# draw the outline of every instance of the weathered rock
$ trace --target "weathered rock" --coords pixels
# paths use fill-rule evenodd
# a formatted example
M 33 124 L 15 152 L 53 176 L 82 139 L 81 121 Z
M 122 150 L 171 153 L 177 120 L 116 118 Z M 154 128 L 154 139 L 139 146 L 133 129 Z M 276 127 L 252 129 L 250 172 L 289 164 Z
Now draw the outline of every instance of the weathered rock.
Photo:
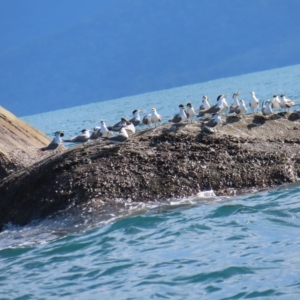
M 60 155 L 53 155 L 36 164 L 6 178 L 0 184 L 0 227 L 9 222 L 23 225 L 34 219 L 40 219 L 54 214 L 61 210 L 72 207 L 79 208 L 83 205 L 89 205 L 100 211 L 105 203 L 113 204 L 121 201 L 161 201 L 167 199 L 195 195 L 199 187 L 203 190 L 212 189 L 219 195 L 230 195 L 269 188 L 298 180 L 300 171 L 299 164 L 300 159 L 299 114 L 293 113 L 272 116 L 266 119 L 259 115 L 250 115 L 240 119 L 236 117 L 227 117 L 225 123 L 213 133 L 203 132 L 199 123 L 172 125 L 164 125 L 157 128 L 138 131 L 129 141 L 120 146 L 111 146 L 102 141 L 91 142 L 68 150 Z
M 50 155 L 49 153 L 40 151 L 39 148 L 43 147 L 51 142 L 50 138 L 24 121 L 18 118 L 14 115 L 0 106 L 0 136 L 1 140 L 0 147 L 0 180 L 7 176 L 12 172 L 22 169 L 29 166 L 42 159 Z

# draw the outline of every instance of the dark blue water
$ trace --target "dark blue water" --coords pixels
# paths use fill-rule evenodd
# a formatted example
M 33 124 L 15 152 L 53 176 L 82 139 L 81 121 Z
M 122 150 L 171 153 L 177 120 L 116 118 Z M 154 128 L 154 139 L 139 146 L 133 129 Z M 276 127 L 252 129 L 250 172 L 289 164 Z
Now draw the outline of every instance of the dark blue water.
M 251 298 L 266 299 L 300 299 L 300 184 L 294 183 L 271 190 L 237 197 L 217 197 L 200 201 L 192 197 L 185 199 L 170 199 L 164 203 L 134 204 L 114 210 L 108 208 L 100 215 L 87 208 L 79 214 L 33 223 L 24 227 L 8 226 L 6 230 L 0 233 L 0 299 L 120 299 L 246 299 Z M 173 113 L 172 103 L 179 101 L 185 103 L 188 98 L 196 103 L 206 91 L 204 84 L 190 86 L 191 91 L 186 87 L 128 98 L 35 116 L 27 117 L 27 121 L 49 133 L 59 129 L 76 133 L 77 128 L 88 127 L 102 118 L 103 110 L 112 113 L 107 119 L 134 109 L 139 103 L 145 109 L 157 106 L 162 112 Z M 291 98 L 300 98 L 300 66 L 253 74 L 207 83 L 217 94 L 226 92 L 225 87 L 233 92 L 240 90 L 247 100 L 252 89 L 262 98 L 271 98 L 274 93 L 284 93 Z M 146 102 L 160 94 L 168 100 L 151 103 Z M 255 79 L 260 89 L 251 86 L 245 92 L 242 88 Z M 82 119 L 77 115 L 76 121 L 72 116 L 76 111 L 81 112 Z

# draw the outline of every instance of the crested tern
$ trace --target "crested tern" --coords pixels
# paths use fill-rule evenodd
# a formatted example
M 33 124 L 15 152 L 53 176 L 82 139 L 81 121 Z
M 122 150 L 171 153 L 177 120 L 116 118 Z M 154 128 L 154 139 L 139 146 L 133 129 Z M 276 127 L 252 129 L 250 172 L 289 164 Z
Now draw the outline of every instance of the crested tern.
M 138 109 L 137 109 L 132 112 L 133 116 L 129 121 L 129 122 L 133 123 L 133 124 L 135 127 L 139 125 L 141 120 L 140 118 L 140 114 L 138 114 L 142 111 Z
M 63 143 L 62 137 L 64 136 L 64 132 L 62 131 L 56 131 L 55 134 L 55 136 L 49 145 L 43 148 L 41 148 L 41 151 L 49 151 L 57 149 L 59 145 Z
M 63 140 L 65 142 L 80 143 L 84 143 L 88 141 L 89 140 L 91 133 L 90 135 L 90 130 L 86 129 L 83 129 L 81 134 L 77 136 L 72 137 L 71 139 Z
M 172 119 L 169 120 L 169 122 L 178 123 L 183 122 L 187 120 L 187 116 L 185 110 L 185 108 L 183 104 L 180 104 L 179 107 L 179 113 L 175 115 Z
M 287 107 L 288 111 L 295 103 L 295 102 L 291 100 L 286 98 L 285 95 L 281 95 L 280 98 L 280 102 L 281 108 L 286 109 Z

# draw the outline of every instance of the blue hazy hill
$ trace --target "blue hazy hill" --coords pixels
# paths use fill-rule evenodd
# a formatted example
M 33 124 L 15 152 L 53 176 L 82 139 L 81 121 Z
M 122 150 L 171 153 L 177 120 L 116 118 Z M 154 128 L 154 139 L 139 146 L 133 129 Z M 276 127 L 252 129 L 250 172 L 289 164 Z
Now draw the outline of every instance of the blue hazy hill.
M 228 1 L 218 0 L 190 0 L 186 1 L 176 0 L 123 0 L 106 6 L 73 25 L 43 36 L 26 44 L 6 51 L 0 55 L 0 93 L 1 105 L 18 115 L 27 115 L 156 90 L 169 88 L 224 77 L 300 63 L 299 49 L 300 39 L 298 32 L 300 21 L 298 14 L 300 4 L 299 0 L 254 0 L 250 1 L 232 0 Z

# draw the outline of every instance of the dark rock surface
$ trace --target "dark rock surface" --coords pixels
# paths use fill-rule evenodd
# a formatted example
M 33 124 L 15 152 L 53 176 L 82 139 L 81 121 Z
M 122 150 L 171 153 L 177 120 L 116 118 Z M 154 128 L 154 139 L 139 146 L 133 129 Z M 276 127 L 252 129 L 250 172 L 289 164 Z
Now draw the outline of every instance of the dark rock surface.
M 0 228 L 10 222 L 23 225 L 35 219 L 41 219 L 71 207 L 79 209 L 85 204 L 101 211 L 105 204 L 116 205 L 123 201 L 162 201 L 168 199 L 194 195 L 200 190 L 214 190 L 217 195 L 233 195 L 277 186 L 289 182 L 297 181 L 300 173 L 300 130 L 299 115 L 295 112 L 270 117 L 266 119 L 259 115 L 249 115 L 241 119 L 234 117 L 224 117 L 223 126 L 211 133 L 203 128 L 197 120 L 190 124 L 163 125 L 153 129 L 140 130 L 121 146 L 109 145 L 104 141 L 90 142 L 70 149 L 61 154 L 56 154 L 7 177 L 0 182 Z

